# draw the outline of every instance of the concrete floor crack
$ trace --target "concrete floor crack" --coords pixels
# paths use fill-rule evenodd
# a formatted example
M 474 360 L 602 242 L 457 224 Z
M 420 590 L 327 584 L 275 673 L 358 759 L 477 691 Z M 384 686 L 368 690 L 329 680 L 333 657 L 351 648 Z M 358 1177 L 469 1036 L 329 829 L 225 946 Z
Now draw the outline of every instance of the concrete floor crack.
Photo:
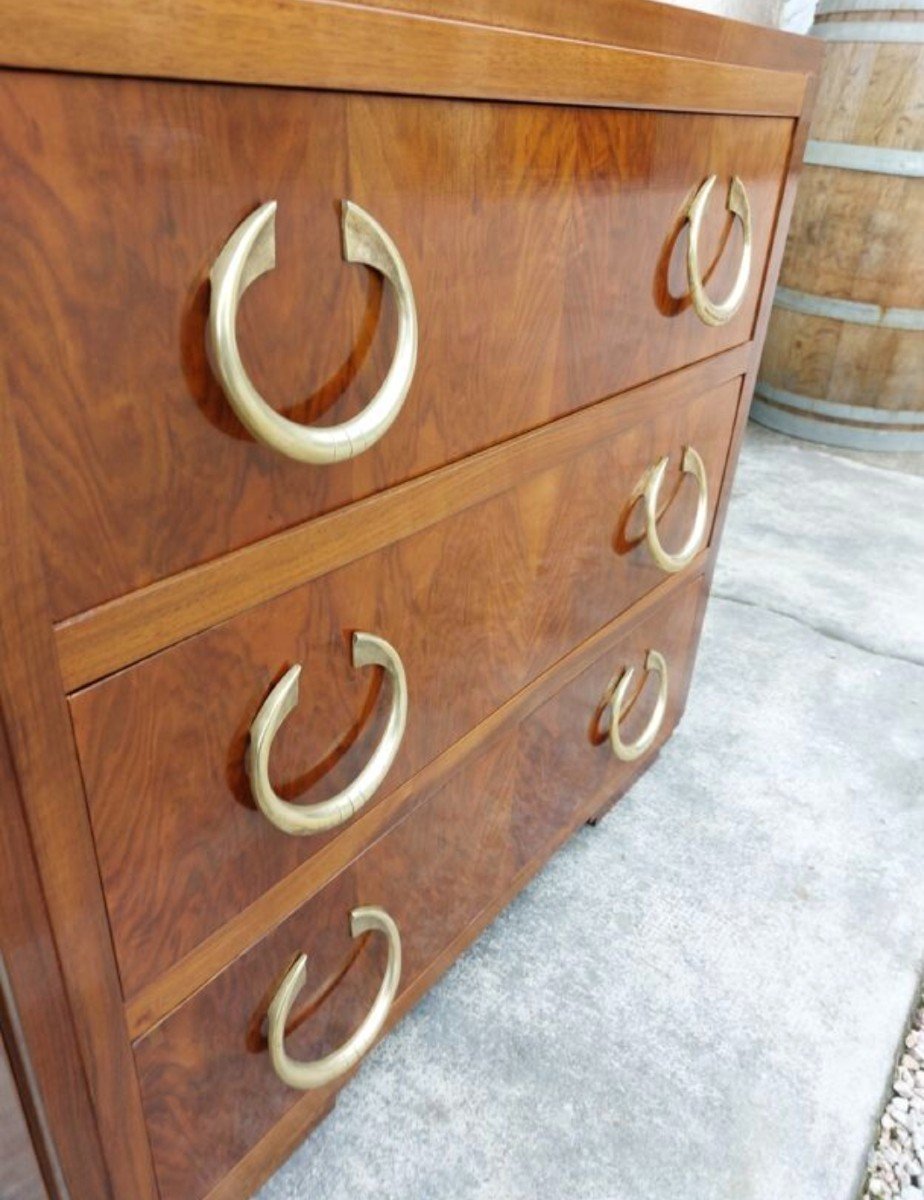
M 750 600 L 743 597 L 720 591 L 714 588 L 711 593 L 711 599 L 721 601 L 761 610 L 791 621 L 818 634 L 823 637 L 883 659 L 924 668 L 924 658 L 902 655 L 880 649 L 861 640 L 853 640 L 834 630 L 806 620 L 798 615 L 756 600 Z

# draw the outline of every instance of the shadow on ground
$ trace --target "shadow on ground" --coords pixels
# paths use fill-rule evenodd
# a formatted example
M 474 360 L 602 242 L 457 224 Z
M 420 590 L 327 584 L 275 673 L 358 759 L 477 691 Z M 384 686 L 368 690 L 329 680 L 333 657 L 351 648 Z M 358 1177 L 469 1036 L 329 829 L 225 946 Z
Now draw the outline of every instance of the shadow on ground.
M 747 441 L 686 719 L 651 771 L 599 827 L 580 832 L 369 1058 L 329 1119 L 260 1193 L 260 1200 L 534 1200 L 852 1200 L 922 965 L 924 918 L 924 480 L 869 467 L 763 434 Z

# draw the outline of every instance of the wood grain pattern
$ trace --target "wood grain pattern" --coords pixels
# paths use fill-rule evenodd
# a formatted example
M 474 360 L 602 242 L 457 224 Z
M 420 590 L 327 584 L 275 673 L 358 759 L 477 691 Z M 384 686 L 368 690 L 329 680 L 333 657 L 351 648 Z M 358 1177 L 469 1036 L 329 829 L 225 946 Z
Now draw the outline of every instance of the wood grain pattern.
M 924 293 L 924 197 L 919 180 L 810 165 L 804 169 L 804 179 L 795 208 L 781 277 L 784 284 L 798 290 L 887 306 L 920 307 Z M 920 114 L 924 99 L 924 48 L 919 44 L 845 42 L 827 44 L 810 136 L 817 139 L 897 149 L 924 150 Z M 878 13 L 876 20 L 913 20 L 915 13 Z M 835 18 L 841 24 L 850 14 Z
M 502 492 L 516 479 L 525 479 L 564 461 L 648 417 L 670 412 L 673 407 L 742 373 L 752 358 L 747 344 L 607 401 L 364 501 L 276 535 L 59 624 L 56 629 L 57 651 L 67 689 L 71 691 L 367 554 L 431 526 L 453 514 Z
M 0 868 L 15 850 L 26 856 L 1 876 L 8 889 L 17 888 L 21 894 L 0 911 L 0 946 L 10 953 L 10 971 L 4 951 L 0 949 L 0 1125 L 0 1195 L 30 1191 L 40 1182 L 42 1199 L 67 1200 L 70 1187 L 94 1187 L 101 1197 L 111 1197 L 99 1145 L 98 1132 L 76 1043 L 75 1033 L 46 922 L 38 927 L 34 906 L 40 903 L 35 878 L 24 868 L 29 862 L 28 839 L 21 821 L 14 815 L 15 824 L 9 836 L 12 850 L 0 854 Z M 17 995 L 24 1000 L 25 1019 L 21 1016 Z
M 860 324 L 776 309 L 770 321 L 763 354 L 761 379 L 772 386 L 810 397 L 827 398 L 837 403 L 886 410 L 907 412 L 924 409 L 924 340 L 920 331 L 900 330 Z
M 272 770 L 284 797 L 313 803 L 338 791 L 360 772 L 382 734 L 388 705 L 378 694 L 380 679 L 349 666 L 348 637 L 357 628 L 385 638 L 401 653 L 407 673 L 410 701 L 407 731 L 383 796 L 475 726 L 527 683 L 648 591 L 663 577 L 648 552 L 633 489 L 649 465 L 664 453 L 672 455 L 675 473 L 660 526 L 665 545 L 680 545 L 692 522 L 698 494 L 691 478 L 678 475 L 682 446 L 695 445 L 705 462 L 711 493 L 718 495 L 741 384 L 733 380 L 584 453 L 577 461 L 550 469 L 488 501 L 177 646 L 72 697 L 71 710 L 124 991 L 129 998 L 337 834 L 294 839 L 273 828 L 253 805 L 242 766 L 249 724 L 273 683 L 293 662 L 304 665 L 300 705 L 277 739 Z
M 742 398 L 729 451 L 728 464 L 717 506 L 713 526 L 713 545 L 719 545 L 727 516 L 735 474 L 761 360 L 761 354 L 773 306 L 773 299 L 783 260 L 789 226 L 796 198 L 817 88 L 817 76 L 809 79 L 804 110 L 795 129 L 785 180 L 776 216 L 772 246 L 764 267 L 763 284 L 748 367 L 742 391 Z M 710 587 L 717 559 L 714 553 L 707 571 L 707 579 Z
M 429 20 L 410 14 L 318 0 L 277 0 L 271 7 L 256 0 L 184 0 L 167 8 L 124 0 L 103 0 L 90 8 L 64 0 L 45 0 L 27 12 L 10 0 L 4 0 L 0 8 L 1 61 L 10 66 L 135 76 L 146 76 L 448 97 L 541 101 L 610 106 L 795 115 L 801 106 L 805 77 L 797 71 L 769 70 L 711 63 L 458 21 Z
M 99 1138 L 114 1191 L 121 1197 L 155 1200 L 155 1187 L 107 921 L 67 705 L 57 663 L 44 582 L 31 522 L 18 440 L 5 390 L 0 386 L 0 445 L 4 446 L 0 512 L 0 722 L 5 745 L 0 748 L 0 799 L 4 813 L 3 857 L 15 854 L 18 861 L 9 876 L 25 889 L 35 861 L 54 936 L 54 955 L 32 897 L 4 887 L 0 906 L 2 947 L 43 1085 L 59 1089 L 62 1105 L 77 1098 L 84 1083 L 73 1074 L 75 1052 L 79 1054 L 99 1128 Z M 92 1180 L 97 1167 L 95 1133 L 77 1112 L 72 1133 L 60 1132 L 62 1163 L 76 1136 L 87 1136 L 86 1164 L 77 1168 L 76 1180 Z M 37 1022 L 62 1012 L 56 988 L 60 969 L 71 1014 L 53 1035 L 33 1037 Z M 40 1058 L 47 1062 L 59 1039 L 68 1041 L 73 1029 L 75 1041 L 57 1065 L 60 1081 L 41 1073 Z M 7 825 L 7 809 L 19 811 L 29 832 L 29 848 L 17 842 L 15 820 Z M 44 960 L 50 969 L 46 977 L 24 981 L 24 973 Z M 44 988 L 50 1003 L 47 1014 L 34 1009 Z M 89 1195 L 107 1196 L 106 1182 Z M 34 944 L 19 939 L 35 936 Z
M 570 0 L 565 5 L 558 0 L 399 0 L 355 0 L 369 7 L 396 8 L 418 14 L 520 29 L 685 57 L 771 68 L 812 72 L 817 70 L 821 50 L 812 40 L 703 12 L 640 0 Z
M 29 798 L 21 793 L 5 730 L 0 730 L 0 880 L 0 1029 L 27 1095 L 27 1108 L 45 1178 L 64 1196 L 67 1187 L 73 1196 L 111 1198 L 98 1131 L 57 952 L 22 808 Z
M 551 609 L 514 614 L 512 645 L 479 642 L 518 691 L 436 756 L 422 735 L 382 801 L 280 877 L 123 1005 L 63 694 L 191 636 L 172 663 L 224 634 L 211 624 L 256 620 L 252 610 L 298 588 L 340 604 L 362 600 L 362 556 L 403 585 L 414 541 L 435 571 L 438 522 L 467 530 L 478 505 L 509 513 L 510 562 L 540 572 L 558 535 L 547 519 L 561 478 L 641 420 L 654 431 L 691 397 L 747 372 L 749 396 L 760 344 L 776 273 L 808 121 L 780 121 L 670 115 L 671 106 L 796 115 L 820 49 L 811 43 L 634 0 L 615 5 L 598 0 L 401 0 L 414 16 L 367 4 L 184 0 L 166 9 L 113 0 L 91 7 L 49 0 L 28 11 L 0 0 L 0 60 L 18 66 L 359 88 L 550 101 L 551 106 L 433 103 L 343 94 L 2 73 L 0 248 L 5 264 L 0 500 L 0 798 L 4 819 L 0 872 L 17 886 L 0 891 L 0 944 L 19 1007 L 53 1151 L 73 1196 L 152 1200 L 157 1189 L 126 1026 L 136 1036 L 161 1177 L 172 1196 L 243 1200 L 334 1099 L 270 1095 L 262 1128 L 215 1102 L 216 1091 L 267 1087 L 259 1029 L 222 1043 L 227 1012 L 253 1017 L 287 954 L 286 931 L 312 952 L 316 1004 L 294 1036 L 306 1049 L 351 1028 L 375 984 L 375 947 L 347 944 L 346 909 L 366 886 L 399 889 L 394 865 L 428 863 L 422 896 L 394 897 L 404 922 L 423 914 L 397 1018 L 584 817 L 597 812 L 645 767 L 613 769 L 603 745 L 592 767 L 558 754 L 594 690 L 572 706 L 552 697 L 597 669 L 596 693 L 615 668 L 615 643 L 639 666 L 655 622 L 687 681 L 714 548 L 571 650 L 563 628 L 580 637 L 579 595 L 556 630 Z M 267 188 L 280 197 L 280 268 L 249 293 L 240 327 L 248 363 L 261 385 L 296 419 L 342 419 L 366 400 L 386 364 L 394 319 L 373 278 L 340 263 L 334 202 L 347 193 L 400 228 L 401 250 L 427 275 L 427 243 L 455 266 L 458 295 L 433 275 L 422 284 L 428 329 L 441 331 L 419 397 L 410 397 L 406 438 L 336 483 L 311 484 L 261 463 L 211 386 L 201 353 L 205 270 L 224 237 Z M 734 350 L 687 324 L 671 206 L 708 171 L 738 171 L 739 141 L 753 165 L 765 245 Z M 331 668 L 346 719 L 376 697 L 355 687 L 331 612 L 321 638 L 304 640 L 325 679 Z M 737 247 L 717 204 L 708 230 L 716 288 L 732 273 Z M 721 530 L 747 406 L 739 404 L 713 532 Z M 222 656 L 235 669 L 273 647 L 262 630 Z M 442 606 L 473 620 L 479 591 L 461 571 L 460 593 Z M 607 114 L 575 104 L 655 105 L 661 112 Z M 457 870 L 470 811 L 479 855 Z M 700 364 L 615 397 L 614 392 L 697 358 Z M 292 771 L 302 770 L 306 730 L 293 724 Z M 627 320 L 628 298 L 648 305 L 640 327 Z M 10 408 L 28 449 L 27 490 Z M 508 618 L 494 590 L 489 631 Z M 559 558 L 592 545 L 583 529 Z M 197 678 L 196 725 L 210 701 Z M 522 523 L 513 493 L 536 513 Z M 324 735 L 336 758 L 340 726 Z M 165 654 L 142 667 L 157 679 Z M 527 647 L 530 622 L 545 635 Z
M 923 51 L 920 42 L 855 42 L 826 43 L 812 127 L 812 138 L 924 151 L 924 140 L 917 117 L 924 99 L 924 84 L 921 79 Z M 903 25 L 924 22 L 924 12 L 894 11 L 871 14 L 820 15 L 816 20 L 819 26 L 832 23 L 842 25 L 873 20 L 883 25 L 891 22 Z
M 788 120 L 440 102 L 8 73 L 2 81 L 4 184 L 0 232 L 8 279 L 0 303 L 12 367 L 12 382 L 56 621 L 461 458 L 636 384 L 749 340 L 792 128 Z M 393 314 L 372 273 L 340 263 L 336 202 L 346 194 L 376 215 L 400 247 L 415 287 L 421 331 L 418 371 L 402 414 L 382 442 L 352 462 L 318 469 L 283 459 L 246 436 L 208 372 L 204 349 L 208 267 L 235 226 L 260 200 L 279 199 L 278 268 L 244 296 L 241 335 L 243 352 L 259 388 L 298 420 L 340 421 L 365 405 L 384 375 L 391 352 Z M 706 329 L 685 294 L 683 202 L 709 172 L 745 179 L 755 220 L 755 282 L 738 317 L 722 328 Z M 741 233 L 716 196 L 702 246 L 717 293 L 728 287 L 737 270 Z
M 686 573 L 667 576 L 626 614 L 612 620 L 527 685 L 408 780 L 362 812 L 340 834 L 240 912 L 173 967 L 140 991 L 125 1007 L 130 1033 L 134 1039 L 145 1034 L 258 940 L 267 929 L 275 927 L 367 847 L 469 761 L 530 714 L 624 638 L 657 608 L 704 571 L 709 555 L 706 550 L 696 557 Z
M 682 590 L 670 606 L 657 610 L 622 642 L 472 765 L 458 774 L 286 921 L 135 1046 L 163 1200 L 193 1200 L 204 1195 L 301 1098 L 274 1079 L 259 1030 L 269 997 L 295 954 L 305 949 L 312 964 L 311 991 L 290 1037 L 290 1052 L 304 1058 L 324 1052 L 348 1037 L 372 999 L 381 973 L 381 947 L 374 939 L 357 948 L 348 935 L 349 909 L 364 902 L 383 905 L 402 930 L 404 966 L 396 1018 L 411 1002 L 413 986 L 462 935 L 473 936 L 481 913 L 540 862 L 608 794 L 620 791 L 630 774 L 596 733 L 599 702 L 613 673 L 628 665 L 641 665 L 647 648 L 658 646 L 672 663 L 674 684 L 663 738 L 682 712 L 693 655 L 692 634 L 705 596 L 697 585 Z M 305 1098 L 301 1116 L 310 1120 L 329 1101 L 331 1088 Z M 651 699 L 647 683 L 632 711 L 636 731 L 644 724 Z
M 812 294 L 879 306 L 918 309 L 924 308 L 924 191 L 920 179 L 809 165 L 799 193 L 781 274 L 783 285 Z M 846 405 L 911 413 L 924 407 L 924 341 L 920 332 L 868 325 L 776 309 L 769 324 L 761 372 L 763 383 L 804 396 Z M 924 149 L 920 117 L 924 100 L 924 48 L 921 44 L 841 42 L 828 44 L 812 129 L 814 139 L 916 151 Z M 877 14 L 878 21 L 915 17 L 913 13 Z
M 921 308 L 924 294 L 924 204 L 920 180 L 809 165 L 804 167 L 804 180 L 793 217 L 782 275 L 783 284 L 800 291 L 887 306 Z

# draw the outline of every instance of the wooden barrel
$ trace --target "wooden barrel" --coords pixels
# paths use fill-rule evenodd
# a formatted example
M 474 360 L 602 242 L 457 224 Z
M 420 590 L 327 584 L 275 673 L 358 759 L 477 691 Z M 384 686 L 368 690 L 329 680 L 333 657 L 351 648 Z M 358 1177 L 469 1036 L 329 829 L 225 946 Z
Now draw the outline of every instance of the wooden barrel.
M 859 449 L 924 451 L 924 0 L 821 0 L 812 33 L 828 41 L 819 94 L 752 410 L 753 417 L 764 425 L 813 441 Z

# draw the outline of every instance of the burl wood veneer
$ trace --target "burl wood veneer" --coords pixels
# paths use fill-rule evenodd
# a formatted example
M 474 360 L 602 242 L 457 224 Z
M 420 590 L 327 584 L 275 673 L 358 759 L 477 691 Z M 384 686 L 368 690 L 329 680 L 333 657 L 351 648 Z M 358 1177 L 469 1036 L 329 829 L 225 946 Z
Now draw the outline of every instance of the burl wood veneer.
M 0 869 L 0 1033 L 11 1067 L 0 1080 L 18 1187 L 63 1200 L 244 1200 L 323 1116 L 363 1055 L 582 821 L 602 815 L 652 761 L 682 714 L 803 152 L 820 55 L 810 42 L 640 0 L 405 0 L 275 0 L 182 0 L 172 5 L 0 0 L 0 364 Z M 352 634 L 373 634 L 400 656 L 406 686 L 350 661 Z M 252 722 L 293 665 L 302 665 L 298 705 L 266 735 Z M 284 830 L 335 794 L 351 797 L 326 831 L 298 837 Z M 306 428 L 335 429 L 358 417 L 330 462 L 305 452 Z M 276 201 L 274 270 L 261 234 L 247 253 L 231 237 L 246 238 L 267 201 Z M 345 261 L 339 221 L 346 210 L 368 265 Z M 388 752 L 368 794 L 353 790 L 383 738 Z M 368 409 L 384 394 L 389 421 L 375 426 Z M 270 823 L 266 786 L 286 815 Z M 269 783 L 252 766 L 264 746 Z M 367 932 L 350 936 L 357 909 Z
M 749 339 L 760 292 L 761 273 L 753 272 L 745 301 L 732 322 L 707 329 L 690 306 L 685 271 L 684 204 L 707 173 L 743 178 L 752 204 L 755 256 L 763 262 L 770 240 L 792 134 L 792 120 L 458 102 L 14 73 L 2 82 L 0 101 L 15 118 L 2 128 L 1 250 L 8 265 L 0 313 L 17 340 L 16 383 L 31 399 L 20 416 L 54 618 L 60 619 L 499 442 L 618 391 Z M 420 325 L 418 365 L 408 400 L 389 436 L 355 459 L 313 473 L 253 440 L 241 426 L 208 370 L 204 341 L 210 265 L 241 219 L 263 201 L 277 200 L 277 267 L 245 293 L 239 344 L 256 387 L 294 421 L 340 423 L 366 406 L 388 368 L 394 340 L 393 306 L 376 273 L 341 261 L 338 202 L 343 197 L 366 207 L 395 240 L 413 285 Z M 741 255 L 741 230 L 718 202 L 710 207 L 701 246 L 716 294 L 729 290 Z M 54 313 L 55 346 L 44 335 L 48 313 Z
M 596 662 L 431 795 L 423 790 L 419 805 L 321 891 L 137 1044 L 136 1052 L 163 1200 L 197 1200 L 243 1157 L 292 1106 L 301 1102 L 301 1116 L 321 1115 L 330 1097 L 326 1088 L 301 1099 L 266 1070 L 260 1029 L 269 997 L 298 952 L 309 955 L 310 981 L 290 1027 L 291 1050 L 301 1058 L 313 1058 L 349 1037 L 373 999 L 382 973 L 381 938 L 351 939 L 347 915 L 358 904 L 382 905 L 402 929 L 402 988 L 393 1011 L 396 1018 L 450 960 L 492 916 L 500 901 L 525 882 L 565 836 L 626 787 L 638 768 L 614 760 L 607 737 L 605 703 L 609 683 L 629 666 L 642 677 L 647 650 L 659 649 L 670 662 L 668 709 L 657 744 L 665 739 L 681 714 L 692 666 L 694 638 L 705 597 L 701 579 L 695 579 L 614 642 Z M 655 691 L 650 676 L 624 724 L 625 737 L 636 737 L 648 718 Z
M 302 664 L 301 702 L 278 736 L 271 765 L 285 798 L 317 803 L 356 776 L 381 737 L 390 703 L 379 672 L 357 671 L 350 665 L 349 636 L 356 629 L 383 637 L 400 652 L 408 678 L 409 723 L 387 785 L 394 788 L 499 707 L 507 698 L 630 605 L 663 577 L 647 550 L 633 489 L 653 457 L 669 453 L 678 469 L 683 445 L 695 445 L 706 464 L 712 497 L 718 495 L 741 385 L 736 378 L 494 498 L 285 595 L 75 695 L 71 707 L 125 995 L 134 994 L 334 836 L 282 837 L 252 801 L 243 762 L 250 723 L 269 689 L 292 663 Z M 679 545 L 697 507 L 696 487 L 677 471 L 674 497 L 661 522 L 666 543 Z

